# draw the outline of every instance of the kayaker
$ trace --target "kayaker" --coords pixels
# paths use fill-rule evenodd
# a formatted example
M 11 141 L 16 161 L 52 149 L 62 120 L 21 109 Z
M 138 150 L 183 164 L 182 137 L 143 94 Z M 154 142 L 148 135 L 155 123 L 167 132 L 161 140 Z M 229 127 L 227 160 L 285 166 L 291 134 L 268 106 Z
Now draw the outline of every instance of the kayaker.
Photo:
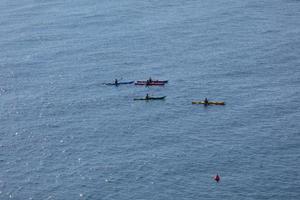
M 149 94 L 147 92 L 145 99 L 148 100 L 149 98 Z
M 220 176 L 217 174 L 214 178 L 215 181 L 218 182 L 220 181 Z
M 118 80 L 116 78 L 115 80 L 115 85 L 119 84 L 118 83 Z
M 205 98 L 204 103 L 204 104 L 208 105 L 208 103 L 209 103 L 207 98 Z
M 150 85 L 150 81 L 148 79 L 146 82 L 146 86 L 149 86 Z

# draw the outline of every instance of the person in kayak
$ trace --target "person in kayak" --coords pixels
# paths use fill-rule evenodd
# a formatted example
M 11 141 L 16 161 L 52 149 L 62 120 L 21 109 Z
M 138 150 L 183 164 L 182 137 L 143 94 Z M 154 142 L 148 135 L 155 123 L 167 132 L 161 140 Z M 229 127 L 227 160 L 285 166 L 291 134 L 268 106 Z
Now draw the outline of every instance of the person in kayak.
M 209 105 L 207 104 L 209 103 L 207 98 L 205 98 L 204 103 L 205 105 Z
M 214 178 L 215 181 L 218 182 L 220 181 L 220 176 L 217 174 Z
M 148 100 L 149 98 L 149 94 L 147 92 L 145 99 Z
M 118 85 L 118 81 L 119 80 L 115 79 L 115 85 Z

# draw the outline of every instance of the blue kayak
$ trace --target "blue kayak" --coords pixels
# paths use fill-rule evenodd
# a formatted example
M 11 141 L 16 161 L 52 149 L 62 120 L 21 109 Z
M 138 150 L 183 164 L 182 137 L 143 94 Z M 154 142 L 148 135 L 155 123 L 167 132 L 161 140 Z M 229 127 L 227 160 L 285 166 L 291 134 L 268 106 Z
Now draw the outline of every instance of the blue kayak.
M 103 83 L 106 85 L 111 86 L 115 86 L 128 84 L 132 84 L 135 82 L 133 81 L 130 81 L 126 82 L 118 82 L 117 84 L 115 83 Z
M 147 97 L 143 98 L 134 98 L 134 100 L 163 100 L 167 97 L 165 96 L 161 96 L 163 97 L 151 97 L 145 98 Z

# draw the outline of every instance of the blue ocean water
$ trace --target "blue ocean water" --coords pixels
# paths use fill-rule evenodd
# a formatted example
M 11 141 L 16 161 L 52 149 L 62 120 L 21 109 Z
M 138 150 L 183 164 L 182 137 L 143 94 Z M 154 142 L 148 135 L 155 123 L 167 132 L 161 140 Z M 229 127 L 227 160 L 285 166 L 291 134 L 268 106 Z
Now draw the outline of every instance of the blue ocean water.
M 218 199 L 300 199 L 300 91 L 300 0 L 197 1 L 193 0 L 138 1 L 134 0 L 113 1 L 45 0 L 25 0 L 21 1 L 1 0 L 0 8 L 0 199 L 116 199 L 120 200 L 143 199 L 147 200 Z M 111 82 L 116 78 L 125 81 L 146 79 L 150 76 L 154 79 L 170 80 L 165 87 L 141 87 L 130 85 L 115 87 L 103 86 L 103 82 Z M 206 97 L 214 101 L 226 101 L 226 106 L 203 106 L 190 104 L 194 100 L 202 100 Z M 133 101 L 135 97 L 143 97 L 147 93 L 154 96 L 167 95 L 166 100 L 153 102 Z M 222 180 L 217 184 L 212 177 L 219 172 Z

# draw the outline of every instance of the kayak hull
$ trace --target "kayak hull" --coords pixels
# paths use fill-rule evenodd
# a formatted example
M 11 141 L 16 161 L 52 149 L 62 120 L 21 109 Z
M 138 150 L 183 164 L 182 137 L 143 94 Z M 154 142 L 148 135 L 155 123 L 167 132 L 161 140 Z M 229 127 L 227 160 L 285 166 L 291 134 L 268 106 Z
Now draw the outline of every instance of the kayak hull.
M 225 102 L 208 102 L 207 104 L 203 101 L 193 101 L 192 104 L 196 104 L 211 105 L 225 105 Z
M 161 97 L 149 97 L 148 99 L 144 98 L 136 98 L 133 100 L 147 100 L 145 101 L 152 100 L 163 100 L 167 97 L 165 96 Z
M 135 82 L 133 81 L 130 81 L 126 82 L 118 82 L 117 84 L 113 83 L 104 83 L 105 85 L 112 86 L 124 85 L 128 84 L 132 84 Z
M 164 83 L 164 84 L 168 83 L 168 80 L 153 80 L 149 83 Z M 139 83 L 145 83 L 143 84 L 147 83 L 147 81 L 143 81 L 140 80 L 136 82 Z
M 150 86 L 163 86 L 166 84 L 164 83 L 158 83 L 152 82 L 147 84 L 147 82 L 144 83 L 140 82 L 136 82 L 135 85 Z

